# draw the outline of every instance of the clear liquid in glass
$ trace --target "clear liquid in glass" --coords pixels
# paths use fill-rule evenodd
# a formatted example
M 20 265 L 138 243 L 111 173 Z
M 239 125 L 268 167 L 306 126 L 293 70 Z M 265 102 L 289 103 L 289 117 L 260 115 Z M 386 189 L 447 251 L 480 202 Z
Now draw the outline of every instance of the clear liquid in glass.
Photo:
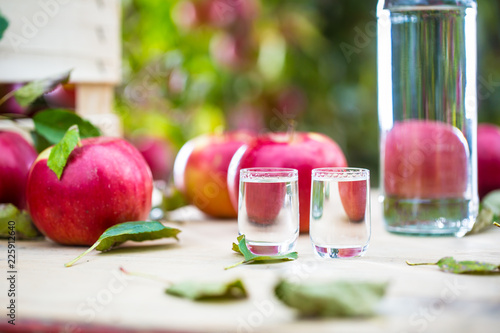
M 317 176 L 313 174 L 312 181 L 311 213 L 310 220 L 310 236 L 315 253 L 321 257 L 340 258 L 345 258 L 362 256 L 368 248 L 370 237 L 370 208 L 369 177 L 349 178 L 338 178 L 327 175 Z
M 474 1 L 443 1 L 441 5 L 425 5 L 426 1 L 380 1 L 378 11 L 378 59 L 379 115 L 381 150 L 381 178 L 385 227 L 390 232 L 420 235 L 451 235 L 462 236 L 471 229 L 478 211 L 476 133 L 477 121 L 476 88 L 476 9 Z
M 256 254 L 265 255 L 281 254 L 293 251 L 299 232 L 298 177 L 275 177 L 267 178 L 253 177 L 249 179 L 240 178 L 239 208 L 238 217 L 239 234 L 245 234 L 246 242 L 250 251 Z

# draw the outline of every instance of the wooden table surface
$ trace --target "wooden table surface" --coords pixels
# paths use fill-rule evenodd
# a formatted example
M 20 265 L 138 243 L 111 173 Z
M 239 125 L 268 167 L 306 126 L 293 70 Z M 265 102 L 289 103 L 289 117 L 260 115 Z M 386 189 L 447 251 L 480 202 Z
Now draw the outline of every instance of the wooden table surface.
M 84 249 L 79 247 L 63 247 L 48 241 L 20 241 L 16 243 L 18 264 L 16 329 L 37 327 L 40 332 L 134 331 L 201 332 L 483 332 L 500 332 L 500 276 L 466 276 L 440 272 L 436 266 L 408 267 L 404 260 L 416 262 L 432 262 L 444 256 L 452 256 L 461 260 L 479 260 L 500 263 L 500 228 L 492 228 L 486 232 L 461 238 L 435 238 L 402 236 L 390 234 L 384 230 L 381 218 L 381 208 L 374 194 L 372 201 L 372 237 L 370 246 L 364 258 L 320 260 L 314 256 L 308 235 L 300 236 L 297 249 L 300 258 L 293 262 L 263 265 L 244 265 L 225 271 L 224 267 L 238 261 L 240 257 L 231 251 L 231 244 L 237 236 L 236 220 L 218 221 L 208 219 L 190 206 L 174 212 L 173 218 L 183 221 L 167 224 L 181 229 L 180 241 L 165 240 L 143 243 L 128 243 L 108 253 L 92 252 L 72 267 L 66 269 L 63 264 L 80 254 Z M 281 275 L 295 280 L 332 279 L 352 279 L 390 282 L 388 292 L 378 308 L 378 316 L 361 319 L 299 319 L 293 310 L 280 303 L 273 295 L 273 287 Z M 164 282 L 123 275 L 119 270 L 120 265 L 127 270 L 155 275 L 169 281 L 198 280 L 227 280 L 238 277 L 242 278 L 250 295 L 249 299 L 230 302 L 195 302 L 166 295 Z M 9 330 L 5 314 L 8 303 L 6 277 L 0 279 L 1 332 Z M 2 239 L 0 266 L 6 273 L 7 242 Z

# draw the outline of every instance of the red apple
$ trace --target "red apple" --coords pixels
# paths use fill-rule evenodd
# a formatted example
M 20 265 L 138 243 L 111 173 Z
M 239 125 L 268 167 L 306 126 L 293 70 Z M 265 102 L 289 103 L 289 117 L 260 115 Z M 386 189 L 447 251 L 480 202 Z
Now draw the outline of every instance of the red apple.
M 209 134 L 200 136 L 189 141 L 182 147 L 177 156 L 174 165 L 174 181 L 175 185 L 185 196 L 188 201 L 207 214 L 215 217 L 228 218 L 233 218 L 237 216 L 237 212 L 233 207 L 230 200 L 227 185 L 227 173 L 229 164 L 234 153 L 244 144 L 250 141 L 252 137 L 248 132 L 240 131 L 236 131 L 223 134 Z
M 164 139 L 159 137 L 149 136 L 142 136 L 134 140 L 134 144 L 135 146 L 143 156 L 152 171 L 153 180 L 162 180 L 168 183 L 173 168 L 174 154 L 174 150 L 171 144 Z
M 26 114 L 27 108 L 20 106 L 17 102 L 13 95 L 0 105 L 0 114 Z M 0 84 L 0 98 L 4 97 L 4 96 L 12 91 L 17 90 L 24 85 L 20 83 L 15 83 L 13 84 Z
M 25 209 L 25 189 L 29 171 L 32 164 L 38 155 L 33 146 L 24 139 L 19 133 L 5 131 L 0 133 L 0 203 L 12 203 L 20 209 Z
M 366 180 L 356 180 L 352 181 L 344 182 L 339 182 L 339 191 L 342 204 L 345 211 L 348 217 L 351 222 L 360 222 L 364 220 L 365 216 L 367 197 L 367 184 Z
M 72 245 L 92 245 L 107 228 L 119 223 L 147 219 L 151 207 L 152 189 L 152 178 L 150 169 L 141 154 L 130 144 L 123 139 L 100 137 L 81 140 L 81 146 L 74 149 L 69 158 L 60 180 L 53 171 L 48 168 L 47 161 L 51 148 L 42 152 L 33 164 L 28 177 L 27 186 L 27 199 L 28 209 L 37 228 L 45 235 L 57 243 Z
M 280 213 L 286 193 L 286 188 L 285 183 L 249 183 L 246 184 L 245 203 L 247 213 L 249 221 L 258 224 L 268 225 L 273 224 L 276 218 Z
M 418 120 L 409 120 L 396 123 L 392 129 L 387 135 L 385 146 L 384 171 L 384 188 L 386 194 L 406 198 L 424 198 L 428 199 L 462 197 L 467 188 L 468 172 L 468 145 L 463 135 L 457 128 L 441 122 Z
M 478 166 L 478 189 L 479 197 L 482 198 L 489 192 L 500 188 L 500 127 L 490 124 L 479 124 L 477 132 L 477 144 Z
M 260 136 L 238 151 L 231 162 L 228 174 L 228 184 L 232 202 L 234 207 L 238 207 L 239 172 L 242 168 L 259 167 L 278 167 L 293 168 L 298 170 L 299 178 L 300 229 L 301 232 L 307 232 L 309 228 L 310 196 L 311 190 L 311 169 L 322 167 L 342 167 L 347 165 L 345 157 L 339 146 L 331 139 L 323 134 L 315 133 L 294 133 L 294 134 L 284 133 L 272 133 Z
M 66 83 L 68 84 L 60 84 L 53 90 L 45 94 L 44 93 L 44 98 L 48 106 L 53 108 L 57 108 L 76 109 L 76 90 L 74 84 Z

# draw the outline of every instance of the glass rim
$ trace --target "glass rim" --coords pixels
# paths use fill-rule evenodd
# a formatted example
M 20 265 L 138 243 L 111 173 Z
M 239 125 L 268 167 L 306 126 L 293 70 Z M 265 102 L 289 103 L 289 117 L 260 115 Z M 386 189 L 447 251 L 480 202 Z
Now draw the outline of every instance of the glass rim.
M 323 167 L 321 168 L 316 168 L 312 170 L 311 175 L 313 177 L 317 177 L 320 173 L 322 178 L 331 176 L 334 177 L 338 177 L 344 175 L 357 175 L 358 177 L 369 178 L 370 174 L 370 170 L 365 168 L 353 167 Z
M 240 176 L 253 175 L 259 177 L 298 177 L 298 170 L 293 168 L 269 167 L 254 167 L 250 168 L 244 168 L 240 170 Z

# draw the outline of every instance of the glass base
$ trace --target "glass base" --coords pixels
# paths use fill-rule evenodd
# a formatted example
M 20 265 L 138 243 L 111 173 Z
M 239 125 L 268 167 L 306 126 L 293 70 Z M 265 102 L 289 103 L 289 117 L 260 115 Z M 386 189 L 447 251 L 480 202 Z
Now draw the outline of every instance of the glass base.
M 478 210 L 474 206 L 472 201 L 463 199 L 409 199 L 387 196 L 384 200 L 384 218 L 386 230 L 392 233 L 419 236 L 451 236 L 462 237 L 471 229 L 475 221 L 473 212 Z
M 326 247 L 312 244 L 314 251 L 319 257 L 324 258 L 350 258 L 359 257 L 363 256 L 369 246 L 367 245 L 356 247 Z
M 261 242 L 249 241 L 247 239 L 246 244 L 248 248 L 253 254 L 260 255 L 278 255 L 290 253 L 295 249 L 296 241 L 280 243 Z

